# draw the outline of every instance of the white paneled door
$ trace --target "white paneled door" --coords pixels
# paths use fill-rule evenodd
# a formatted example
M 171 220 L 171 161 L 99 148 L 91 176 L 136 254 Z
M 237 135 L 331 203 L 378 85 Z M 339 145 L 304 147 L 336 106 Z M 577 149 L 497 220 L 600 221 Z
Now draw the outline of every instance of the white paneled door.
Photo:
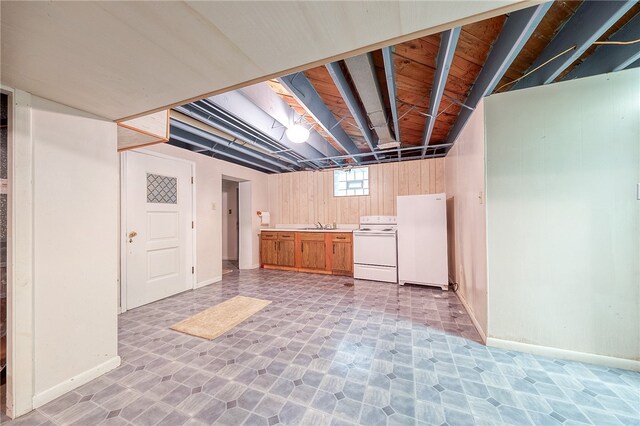
M 126 309 L 134 308 L 178 293 L 193 288 L 193 212 L 192 163 L 142 153 L 129 151 L 124 155 L 125 221 L 122 228 L 126 250 L 125 269 L 126 274 L 125 297 Z

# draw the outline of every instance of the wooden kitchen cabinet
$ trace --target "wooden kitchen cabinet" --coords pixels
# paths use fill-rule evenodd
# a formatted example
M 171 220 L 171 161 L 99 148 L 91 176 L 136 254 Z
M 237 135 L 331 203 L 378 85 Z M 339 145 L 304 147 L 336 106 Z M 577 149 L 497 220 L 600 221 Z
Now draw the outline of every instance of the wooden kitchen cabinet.
M 332 251 L 331 250 L 332 258 L 332 273 L 335 275 L 353 275 L 352 234 L 344 234 L 333 234 L 331 239 Z
M 304 269 L 319 270 L 326 271 L 326 250 L 325 233 L 298 233 L 300 242 L 300 268 Z
M 295 235 L 291 232 L 265 232 L 261 234 L 260 252 L 261 254 L 261 264 L 266 265 L 289 267 L 295 267 Z
M 305 232 L 263 231 L 260 238 L 261 246 L 261 265 L 266 268 L 325 274 L 344 275 L 353 275 L 352 233 L 320 232 Z
M 278 265 L 278 240 L 261 239 L 261 263 L 268 265 Z
M 291 267 L 295 267 L 295 243 L 293 239 L 291 240 L 278 240 L 278 265 L 282 266 Z

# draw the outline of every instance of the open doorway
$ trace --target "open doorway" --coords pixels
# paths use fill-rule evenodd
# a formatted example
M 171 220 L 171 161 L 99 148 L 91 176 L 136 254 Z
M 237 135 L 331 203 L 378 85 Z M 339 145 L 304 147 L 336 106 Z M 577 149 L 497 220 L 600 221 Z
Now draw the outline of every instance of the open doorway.
M 222 271 L 223 275 L 231 273 L 239 269 L 239 232 L 240 228 L 239 223 L 239 184 L 235 181 L 224 179 L 222 181 Z

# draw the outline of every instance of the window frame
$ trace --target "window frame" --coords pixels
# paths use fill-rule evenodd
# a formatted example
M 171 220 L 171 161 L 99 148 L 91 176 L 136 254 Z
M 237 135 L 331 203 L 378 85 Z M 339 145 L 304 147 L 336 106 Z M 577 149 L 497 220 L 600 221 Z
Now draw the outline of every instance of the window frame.
M 347 169 L 337 169 L 333 171 L 333 197 L 349 197 L 370 196 L 369 176 L 369 166 L 363 166 L 361 167 L 355 167 Z M 361 183 L 361 187 L 357 188 L 353 187 L 349 188 L 349 182 L 356 183 Z M 356 178 L 359 173 L 363 174 L 358 180 Z M 340 179 L 343 175 L 346 179 Z M 344 193 L 339 193 L 339 191 L 344 191 Z M 348 179 L 351 175 L 352 179 Z M 338 187 L 340 186 L 345 186 L 342 188 Z M 349 191 L 353 191 L 353 193 L 349 193 Z

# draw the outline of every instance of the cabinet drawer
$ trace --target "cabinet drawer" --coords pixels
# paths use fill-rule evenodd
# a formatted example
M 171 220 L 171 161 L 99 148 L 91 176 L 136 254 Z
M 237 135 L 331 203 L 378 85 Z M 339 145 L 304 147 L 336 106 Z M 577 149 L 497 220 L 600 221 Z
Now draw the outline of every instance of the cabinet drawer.
M 332 242 L 351 242 L 352 240 L 352 234 L 350 233 L 335 233 L 333 234 L 332 235 Z
M 281 240 L 289 240 L 293 241 L 294 239 L 295 234 L 292 232 L 278 232 L 278 239 Z
M 273 240 L 277 239 L 277 233 L 275 232 L 263 232 L 265 231 L 261 232 L 261 239 L 266 240 Z
M 303 241 L 324 241 L 325 238 L 324 233 L 317 232 L 304 232 L 300 233 L 300 239 Z

